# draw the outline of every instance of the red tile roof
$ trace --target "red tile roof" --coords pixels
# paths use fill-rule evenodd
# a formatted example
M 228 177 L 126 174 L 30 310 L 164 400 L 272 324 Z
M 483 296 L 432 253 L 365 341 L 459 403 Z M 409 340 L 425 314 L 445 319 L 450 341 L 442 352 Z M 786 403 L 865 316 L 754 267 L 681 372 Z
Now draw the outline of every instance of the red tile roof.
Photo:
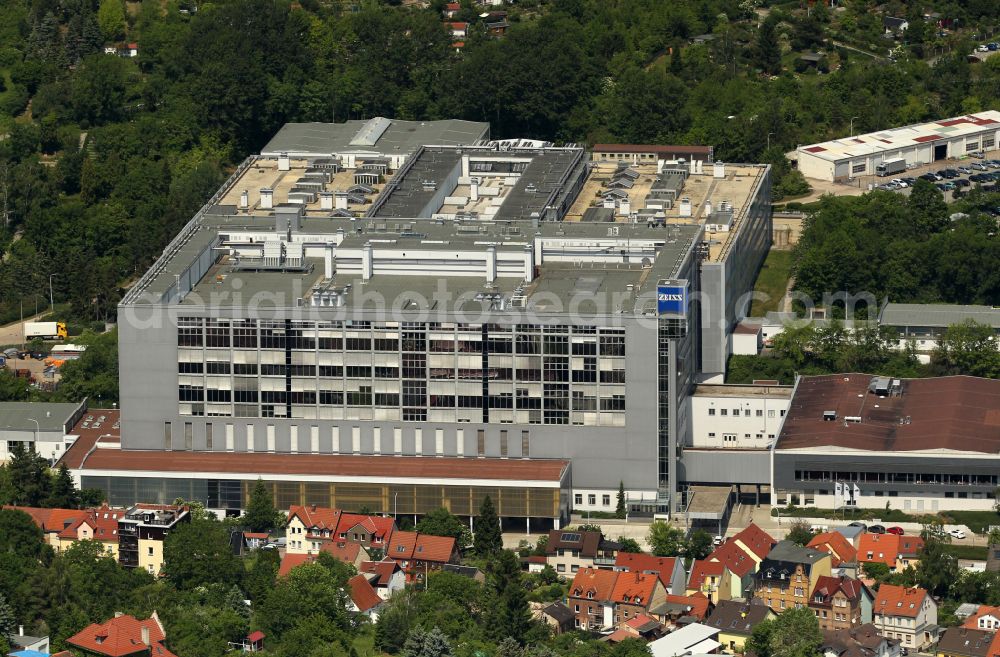
M 379 605 L 382 601 L 374 589 L 363 575 L 356 575 L 348 580 L 348 584 L 350 591 L 351 599 L 361 612 L 365 612 Z
M 878 590 L 873 608 L 873 613 L 892 616 L 917 617 L 927 594 L 926 590 L 919 588 L 911 588 L 887 584 L 882 584 Z
M 36 525 L 46 533 L 59 533 L 79 519 L 85 518 L 89 512 L 85 510 L 28 507 L 4 505 L 2 509 L 20 511 L 30 516 Z
M 856 561 L 857 555 L 857 551 L 841 532 L 827 532 L 818 534 L 808 543 L 808 547 L 831 554 L 831 561 L 833 566 L 836 567 L 843 563 L 852 563 Z
M 120 410 L 104 409 L 89 409 L 87 413 L 81 416 L 74 427 L 70 429 L 69 434 L 78 437 L 71 447 L 64 452 L 58 463 L 61 464 L 65 463 L 69 469 L 75 469 L 79 467 L 90 451 L 98 442 L 105 443 L 120 443 L 120 429 L 114 428 L 120 425 Z M 87 427 L 83 426 L 88 415 L 93 416 L 96 415 L 105 415 L 105 421 L 97 428 L 96 423 L 90 422 Z
M 1000 606 L 995 606 L 981 605 L 977 611 L 963 622 L 961 626 L 968 629 L 979 629 L 979 619 L 985 616 L 992 616 L 995 618 L 1000 619 Z M 984 629 L 993 629 L 991 628 L 981 628 Z
M 156 616 L 141 621 L 130 615 L 120 615 L 105 622 L 92 624 L 73 636 L 67 639 L 67 643 L 86 651 L 111 657 L 122 657 L 144 651 L 147 647 L 142 640 L 142 628 L 148 629 L 150 646 L 153 657 L 175 657 L 161 644 L 166 637 Z
M 282 558 L 278 573 L 278 577 L 282 577 L 288 575 L 293 569 L 303 564 L 312 563 L 316 560 L 316 555 L 308 554 L 290 554 L 286 553 Z
M 665 587 L 671 587 L 671 579 L 677 559 L 673 557 L 658 557 L 642 553 L 629 553 L 619 552 L 616 557 L 615 569 L 629 572 L 634 571 L 657 574 Z
M 464 22 L 452 22 L 448 24 L 452 30 L 462 30 L 467 29 L 468 23 Z
M 384 560 L 379 562 L 367 561 L 362 563 L 360 569 L 362 573 L 369 573 L 377 575 L 375 582 L 376 586 L 384 587 L 389 585 L 392 575 L 401 569 L 396 561 L 388 560 Z
M 777 541 L 755 524 L 752 523 L 732 537 L 729 542 L 739 540 L 759 558 L 761 559 L 765 558 L 772 548 L 776 545 Z
M 732 539 L 719 546 L 709 555 L 708 560 L 717 562 L 723 565 L 733 573 L 741 578 L 750 573 L 756 570 L 758 563 L 744 550 L 738 546 L 735 540 Z
M 568 592 L 569 597 L 599 600 L 611 600 L 619 573 L 609 570 L 586 567 L 579 570 L 576 574 Z
M 360 514 L 342 513 L 337 529 L 338 534 L 352 531 L 355 527 L 360 527 L 365 531 L 385 541 L 390 536 L 395 526 L 395 520 L 390 517 L 361 515 Z
M 648 606 L 660 581 L 658 575 L 635 572 L 624 572 L 618 574 L 615 585 L 612 591 L 611 600 L 617 603 L 625 602 L 639 605 Z
M 393 533 L 386 553 L 387 557 L 396 560 L 417 560 L 444 563 L 449 562 L 456 547 L 456 540 L 452 537 L 442 537 L 410 532 L 397 531 Z
M 894 568 L 899 557 L 915 557 L 923 550 L 923 541 L 920 537 L 912 536 L 900 536 L 892 534 L 880 534 L 864 533 L 859 538 L 859 543 L 857 551 L 857 559 L 859 563 L 880 562 Z
M 87 457 L 81 469 L 92 470 L 141 471 L 148 473 L 168 472 L 201 473 L 205 472 L 238 474 L 257 473 L 266 477 L 270 474 L 316 475 L 344 477 L 413 478 L 447 481 L 455 479 L 471 479 L 560 482 L 568 472 L 569 461 L 552 459 L 520 459 L 398 456 L 243 452 L 211 452 L 105 449 L 99 448 Z
M 672 603 L 679 604 L 691 607 L 688 615 L 699 620 L 703 620 L 707 615 L 710 601 L 702 592 L 698 591 L 689 596 L 685 596 L 670 594 L 666 596 L 667 601 Z
M 336 531 L 342 512 L 338 509 L 314 506 L 290 506 L 288 519 L 297 518 L 305 525 L 308 534 L 315 530 L 326 530 L 332 533 Z
M 347 563 L 354 564 L 363 549 L 361 544 L 337 540 L 325 542 L 320 548 L 320 551 L 331 555 L 338 560 Z
M 255 539 L 266 539 L 270 536 L 268 532 L 243 532 L 244 538 Z
M 716 561 L 711 561 L 707 560 L 694 560 L 692 564 L 691 570 L 688 581 L 688 589 L 701 589 L 707 577 L 721 577 L 724 571 L 724 567 L 723 563 Z
M 950 376 L 922 379 L 902 379 L 900 396 L 880 397 L 868 391 L 873 375 L 856 373 L 801 377 L 778 440 L 777 450 L 802 449 L 825 450 L 830 446 L 874 452 L 907 452 L 923 450 L 949 450 L 964 452 L 995 454 L 1000 451 L 1000 419 L 992 412 L 1000 406 L 1000 380 L 961 376 Z M 824 411 L 836 411 L 837 421 L 824 421 Z M 844 423 L 843 417 L 861 417 L 861 422 Z
M 264 639 L 266 635 L 262 631 L 258 630 L 253 632 L 247 636 L 248 642 L 255 643 Z
M 817 596 L 822 596 L 824 603 L 830 600 L 839 591 L 843 593 L 847 599 L 853 602 L 860 601 L 865 586 L 858 580 L 847 577 L 820 576 L 817 581 L 812 593 L 814 603 Z
M 644 614 L 638 614 L 623 624 L 629 627 L 638 630 L 648 623 L 660 623 L 656 619 Z

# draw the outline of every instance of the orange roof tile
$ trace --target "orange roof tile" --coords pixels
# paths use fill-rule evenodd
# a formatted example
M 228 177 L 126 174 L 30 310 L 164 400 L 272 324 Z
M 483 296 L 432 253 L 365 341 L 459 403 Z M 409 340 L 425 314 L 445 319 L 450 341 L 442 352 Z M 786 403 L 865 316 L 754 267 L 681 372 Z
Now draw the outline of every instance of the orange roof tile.
M 286 553 L 282 558 L 278 573 L 278 577 L 282 577 L 288 575 L 293 569 L 303 564 L 312 563 L 316 560 L 316 555 L 306 554 L 290 554 Z
M 688 615 L 699 620 L 704 619 L 707 615 L 710 601 L 704 594 L 699 591 L 687 596 L 668 594 L 666 598 L 668 602 L 687 606 L 691 608 Z
M 588 567 L 578 570 L 570 587 L 568 595 L 572 597 L 600 600 L 611 600 L 619 573 L 609 570 L 597 569 Z
M 445 563 L 449 562 L 456 548 L 456 540 L 452 537 L 443 537 L 411 532 L 395 531 L 392 535 L 386 554 L 389 558 L 396 560 L 408 560 L 413 559 L 425 561 Z
M 660 581 L 658 575 L 634 572 L 619 573 L 610 599 L 615 602 L 626 602 L 639 605 L 648 606 Z
M 1000 606 L 995 606 L 981 605 L 975 614 L 971 615 L 962 623 L 961 627 L 969 629 L 994 629 L 992 628 L 979 628 L 979 619 L 985 616 L 992 616 L 1000 620 Z
M 657 574 L 665 587 L 671 587 L 671 577 L 674 571 L 676 561 L 675 557 L 658 557 L 643 553 L 632 553 L 618 552 L 615 564 L 615 569 L 626 571 L 634 571 Z
M 885 563 L 891 567 L 895 567 L 897 559 L 901 556 L 915 557 L 923 550 L 923 541 L 920 537 L 910 536 L 900 536 L 892 534 L 879 534 L 865 533 L 860 536 L 857 552 L 857 559 L 859 563 L 874 562 L 880 562 Z
M 365 612 L 379 605 L 382 601 L 374 589 L 363 575 L 356 575 L 348 580 L 348 584 L 350 591 L 351 599 L 361 612 Z
M 395 526 L 395 520 L 390 517 L 363 515 L 347 513 L 342 513 L 337 529 L 338 534 L 348 532 L 358 527 L 385 541 L 390 536 Z
M 917 617 L 927 594 L 926 590 L 919 588 L 912 588 L 887 584 L 882 584 L 878 590 L 873 608 L 873 613 L 892 616 Z
M 290 506 L 288 519 L 297 518 L 305 525 L 308 534 L 312 530 L 326 530 L 330 532 L 335 532 L 342 512 L 338 509 L 314 506 Z
M 338 560 L 347 563 L 354 563 L 357 559 L 363 548 L 360 544 L 342 541 L 330 541 L 325 543 L 321 546 L 320 551 L 331 555 Z
M 161 645 L 165 637 L 163 630 L 155 616 L 141 621 L 130 615 L 121 615 L 102 623 L 95 623 L 85 628 L 75 635 L 66 640 L 69 644 L 90 652 L 111 657 L 123 657 L 143 650 L 147 647 L 142 640 L 143 627 L 148 630 L 148 636 L 154 657 L 175 657 Z
M 374 574 L 378 576 L 375 582 L 375 586 L 388 586 L 392 576 L 396 572 L 400 570 L 399 564 L 391 560 L 378 561 L 380 562 L 367 561 L 362 563 L 360 567 L 361 572 Z
M 838 566 L 842 563 L 853 563 L 857 557 L 857 551 L 841 532 L 832 531 L 818 534 L 808 543 L 807 547 L 830 553 L 833 566 Z

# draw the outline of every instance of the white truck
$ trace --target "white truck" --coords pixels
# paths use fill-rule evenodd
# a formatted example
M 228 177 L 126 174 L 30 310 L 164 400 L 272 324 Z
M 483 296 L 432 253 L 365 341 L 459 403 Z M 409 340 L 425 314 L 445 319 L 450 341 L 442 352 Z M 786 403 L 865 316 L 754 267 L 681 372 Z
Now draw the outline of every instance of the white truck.
M 30 340 L 36 338 L 55 340 L 65 339 L 67 335 L 66 323 L 62 322 L 25 322 L 24 327 L 24 335 L 26 340 Z
M 881 177 L 892 175 L 906 171 L 906 159 L 895 159 L 893 160 L 888 160 L 876 165 L 876 174 Z

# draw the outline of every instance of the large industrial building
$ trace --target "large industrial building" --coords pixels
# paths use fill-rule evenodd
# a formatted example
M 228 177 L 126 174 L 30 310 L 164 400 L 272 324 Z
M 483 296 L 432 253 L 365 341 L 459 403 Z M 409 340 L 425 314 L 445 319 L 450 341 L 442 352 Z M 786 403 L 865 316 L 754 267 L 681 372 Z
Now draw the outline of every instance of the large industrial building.
M 997 150 L 997 138 L 1000 131 L 1000 111 L 988 110 L 965 116 L 890 129 L 798 147 L 793 156 L 797 161 L 798 168 L 805 177 L 834 182 L 875 175 L 877 164 L 904 159 L 908 168 L 951 158 L 961 158 L 978 151 Z
M 775 505 L 792 504 L 830 509 L 843 507 L 886 508 L 918 512 L 959 509 L 992 510 L 1000 477 L 997 455 L 1000 449 L 1000 381 L 966 376 L 953 376 L 925 379 L 894 379 L 854 373 L 798 378 L 789 409 L 773 452 L 772 474 Z
M 690 428 L 688 396 L 698 380 L 721 377 L 740 298 L 750 290 L 770 242 L 770 167 L 656 160 L 635 164 L 589 159 L 584 149 L 525 140 L 490 142 L 486 125 L 453 121 L 424 133 L 422 126 L 374 118 L 346 136 L 342 127 L 286 126 L 262 152 L 246 160 L 126 295 L 119 308 L 122 433 L 119 443 L 96 441 L 71 462 L 83 486 L 106 489 L 113 503 L 202 499 L 213 508 L 239 509 L 258 474 L 274 488 L 279 505 L 316 504 L 420 515 L 443 505 L 461 515 L 474 515 L 483 496 L 493 496 L 506 523 L 518 518 L 559 526 L 577 493 L 603 500 L 624 482 L 633 514 L 666 512 L 682 504 L 681 458 Z

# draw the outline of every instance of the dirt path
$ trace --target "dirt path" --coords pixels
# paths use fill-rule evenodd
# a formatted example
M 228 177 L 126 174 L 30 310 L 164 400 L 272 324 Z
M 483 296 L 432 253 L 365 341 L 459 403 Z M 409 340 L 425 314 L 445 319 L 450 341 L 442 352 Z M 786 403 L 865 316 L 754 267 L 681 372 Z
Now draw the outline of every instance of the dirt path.
M 782 312 L 788 313 L 792 312 L 792 298 L 791 294 L 793 290 L 795 282 L 795 276 L 790 276 L 786 288 L 784 297 L 782 298 L 781 309 Z

